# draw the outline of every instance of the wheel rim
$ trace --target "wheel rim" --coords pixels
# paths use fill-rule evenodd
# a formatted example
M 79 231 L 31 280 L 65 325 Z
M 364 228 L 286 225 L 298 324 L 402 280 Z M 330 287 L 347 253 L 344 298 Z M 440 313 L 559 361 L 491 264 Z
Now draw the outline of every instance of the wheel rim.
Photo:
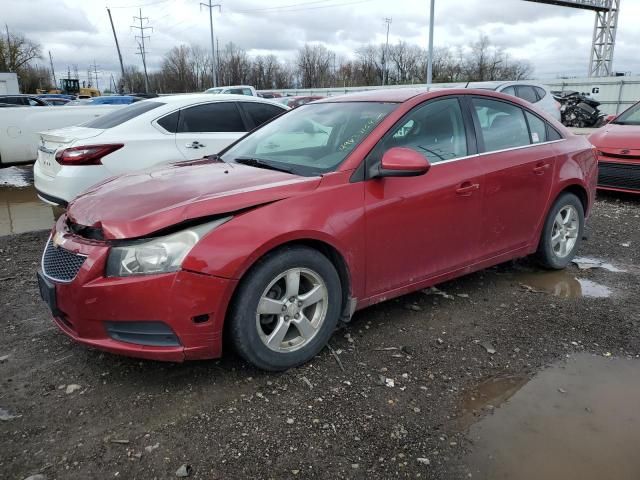
M 280 353 L 284 353 L 294 351 L 304 347 L 310 343 L 320 330 L 326 318 L 328 306 L 328 292 L 326 284 L 320 275 L 310 269 L 302 268 L 294 268 L 283 272 L 271 281 L 261 296 L 256 313 L 256 325 L 259 336 L 262 341 L 270 350 Z
M 570 204 L 560 209 L 555 218 L 551 235 L 551 243 L 552 249 L 555 255 L 560 258 L 565 258 L 570 255 L 573 251 L 578 239 L 580 225 L 579 222 L 579 216 L 576 208 Z

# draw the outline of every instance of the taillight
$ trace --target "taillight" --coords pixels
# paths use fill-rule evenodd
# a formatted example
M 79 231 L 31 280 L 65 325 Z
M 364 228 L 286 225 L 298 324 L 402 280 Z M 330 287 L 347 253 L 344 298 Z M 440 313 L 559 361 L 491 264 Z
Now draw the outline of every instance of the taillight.
M 56 153 L 55 158 L 60 165 L 100 165 L 103 157 L 123 147 L 123 144 L 108 144 L 104 145 L 96 145 L 67 148 Z

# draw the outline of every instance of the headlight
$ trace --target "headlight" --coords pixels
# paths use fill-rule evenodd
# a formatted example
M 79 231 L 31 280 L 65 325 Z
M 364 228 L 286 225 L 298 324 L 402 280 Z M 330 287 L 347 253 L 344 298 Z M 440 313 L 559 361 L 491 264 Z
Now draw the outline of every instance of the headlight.
M 106 270 L 106 275 L 112 277 L 119 277 L 163 273 L 177 271 L 181 266 L 184 259 L 190 251 L 202 237 L 233 217 L 225 217 L 225 218 L 203 224 L 162 237 L 133 242 L 127 245 L 112 247 L 109 254 Z

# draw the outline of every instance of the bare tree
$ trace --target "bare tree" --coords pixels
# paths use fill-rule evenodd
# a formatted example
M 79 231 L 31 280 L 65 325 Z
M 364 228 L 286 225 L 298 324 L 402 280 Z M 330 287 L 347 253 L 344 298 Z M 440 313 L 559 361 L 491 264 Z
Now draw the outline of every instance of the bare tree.
M 333 59 L 332 54 L 327 48 L 322 45 L 314 45 L 306 44 L 298 51 L 298 65 L 301 82 L 303 88 L 317 87 L 328 87 L 330 82 L 331 74 L 330 67 Z

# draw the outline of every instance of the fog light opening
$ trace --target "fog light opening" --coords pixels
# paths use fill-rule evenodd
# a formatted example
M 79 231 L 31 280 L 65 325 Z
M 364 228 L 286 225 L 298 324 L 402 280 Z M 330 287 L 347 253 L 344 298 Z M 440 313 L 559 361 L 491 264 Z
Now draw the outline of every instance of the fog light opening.
M 192 317 L 193 324 L 194 323 L 198 324 L 205 323 L 209 320 L 210 317 L 209 314 L 202 314 Z

